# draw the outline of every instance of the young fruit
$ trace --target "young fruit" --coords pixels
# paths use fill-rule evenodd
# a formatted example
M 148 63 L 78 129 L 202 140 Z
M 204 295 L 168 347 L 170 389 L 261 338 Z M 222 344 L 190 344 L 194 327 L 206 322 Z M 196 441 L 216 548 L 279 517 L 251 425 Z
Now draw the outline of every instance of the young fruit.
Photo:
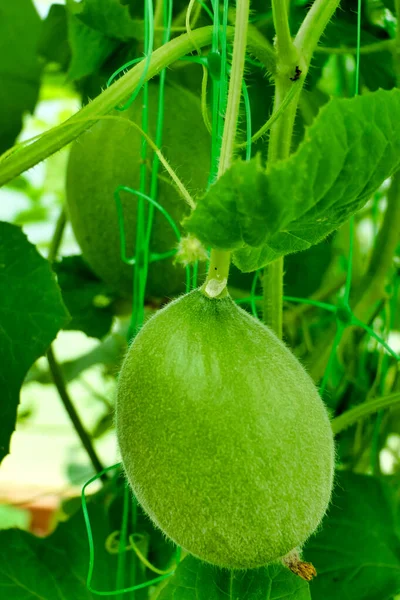
M 121 185 L 140 190 L 141 140 L 140 132 L 127 123 L 102 119 L 72 145 L 67 172 L 67 206 L 74 233 L 85 259 L 96 274 L 114 289 L 125 296 L 131 296 L 133 289 L 133 268 L 122 261 L 120 253 L 120 237 L 114 193 L 115 189 Z M 162 151 L 170 164 L 192 194 L 195 195 L 206 188 L 210 165 L 210 138 L 202 119 L 199 99 L 192 93 L 176 85 L 165 87 L 163 136 Z M 182 292 L 185 288 L 185 271 L 170 258 L 149 264 L 147 294 L 157 296 L 167 296 Z M 157 200 L 169 213 L 178 225 L 189 208 L 172 185 L 166 172 L 160 166 Z M 160 212 L 155 209 L 150 247 L 153 252 L 166 252 L 176 247 L 177 241 L 171 226 Z M 132 256 L 135 251 L 138 197 L 122 191 L 121 197 L 124 214 L 128 256 Z M 149 116 L 148 132 L 154 141 L 158 108 L 158 86 L 152 82 L 149 86 L 148 112 Z M 133 121 L 141 127 L 143 102 L 141 94 L 127 111 L 113 112 L 114 116 Z M 152 159 L 153 153 L 148 149 L 147 157 Z
M 267 327 L 236 306 L 230 298 L 210 299 L 197 290 L 172 302 L 148 321 L 135 339 L 126 357 L 119 379 L 116 414 L 117 435 L 124 466 L 134 494 L 157 526 L 176 543 L 199 558 L 222 567 L 235 568 L 254 568 L 278 559 L 305 542 L 321 521 L 330 500 L 334 466 L 334 443 L 328 415 L 312 381 L 293 354 Z

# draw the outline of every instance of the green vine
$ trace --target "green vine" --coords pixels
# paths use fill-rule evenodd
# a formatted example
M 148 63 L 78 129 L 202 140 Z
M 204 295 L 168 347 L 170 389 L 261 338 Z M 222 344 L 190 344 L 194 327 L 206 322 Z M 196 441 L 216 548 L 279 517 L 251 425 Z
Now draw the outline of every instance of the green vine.
M 273 17 L 276 33 L 276 47 L 277 53 L 276 64 L 274 113 L 280 111 L 282 104 L 291 98 L 283 118 L 278 119 L 271 128 L 268 156 L 268 164 L 285 159 L 290 155 L 292 135 L 296 113 L 300 95 L 313 53 L 326 26 L 339 4 L 340 0 L 316 0 L 306 16 L 293 42 L 291 40 L 288 22 L 287 3 L 279 0 L 272 0 Z M 263 318 L 266 324 L 273 328 L 278 336 L 281 336 L 282 321 L 283 259 L 281 258 L 264 270 L 263 285 L 264 290 L 263 311 Z M 296 86 L 295 92 L 291 95 L 291 86 Z
M 238 120 L 246 51 L 247 30 L 249 15 L 249 0 L 237 0 L 234 41 L 231 74 L 229 84 L 228 97 L 219 163 L 218 170 L 218 177 L 222 176 L 231 165 L 234 154 Z M 230 252 L 212 249 L 207 277 L 202 289 L 205 294 L 211 297 L 222 297 L 227 295 L 226 287 L 230 261 Z
M 389 408 L 394 405 L 400 403 L 400 391 L 392 394 L 374 399 L 359 405 L 349 410 L 332 420 L 331 424 L 333 432 L 336 435 L 356 423 L 360 420 L 381 410 Z
M 51 129 L 30 145 L 14 148 L 12 153 L 7 153 L 6 157 L 0 158 L 0 187 L 62 148 L 71 142 L 97 121 L 99 116 L 106 114 L 128 97 L 138 84 L 148 61 L 142 61 L 135 66 L 92 101 L 64 123 Z M 194 44 L 200 48 L 208 45 L 212 42 L 213 28 L 210 26 L 192 30 L 191 35 L 183 34 L 160 47 L 152 53 L 145 76 L 145 81 L 149 80 L 162 70 L 189 53 L 195 48 Z M 275 68 L 275 57 L 273 52 L 266 43 L 263 47 L 260 38 L 255 39 L 249 34 L 247 38 L 247 45 L 248 51 L 258 57 L 260 61 L 264 61 L 265 67 L 272 72 Z M 234 35 L 234 28 L 228 27 L 226 32 L 227 38 L 231 40 Z

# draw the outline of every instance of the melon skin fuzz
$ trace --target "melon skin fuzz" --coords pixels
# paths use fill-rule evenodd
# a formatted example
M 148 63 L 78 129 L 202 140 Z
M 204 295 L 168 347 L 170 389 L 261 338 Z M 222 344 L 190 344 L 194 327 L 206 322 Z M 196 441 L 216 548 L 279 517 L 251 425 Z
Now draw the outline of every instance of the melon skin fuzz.
M 221 567 L 242 569 L 258 567 L 277 559 L 299 546 L 315 531 L 326 511 L 331 496 L 334 467 L 334 442 L 327 411 L 311 379 L 295 357 L 271 330 L 234 304 L 230 298 L 210 299 L 197 290 L 176 300 L 160 311 L 145 324 L 128 351 L 119 379 L 116 412 L 117 436 L 126 474 L 136 497 L 155 524 L 172 540 L 197 557 Z

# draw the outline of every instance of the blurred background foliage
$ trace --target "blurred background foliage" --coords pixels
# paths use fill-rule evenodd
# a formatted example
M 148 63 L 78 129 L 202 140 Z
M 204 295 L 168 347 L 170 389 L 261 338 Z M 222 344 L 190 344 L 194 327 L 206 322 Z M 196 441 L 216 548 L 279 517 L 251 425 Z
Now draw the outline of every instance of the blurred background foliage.
M 0 152 L 65 120 L 102 91 L 112 73 L 123 64 L 143 54 L 143 4 L 132 0 L 88 0 L 57 3 L 45 0 L 2 0 L 0 10 L 0 69 L 2 80 L 0 99 Z M 77 579 L 64 582 L 67 598 L 88 598 L 82 583 L 86 573 L 87 550 L 83 521 L 76 502 L 60 500 L 77 496 L 83 483 L 94 474 L 93 467 L 59 399 L 45 358 L 39 358 L 28 371 L 21 393 L 16 432 L 12 436 L 11 452 L 3 461 L 0 472 L 0 527 L 47 533 L 59 522 L 75 515 L 49 538 L 54 548 L 63 548 L 66 565 L 79 571 Z M 118 461 L 113 425 L 113 411 L 116 376 L 126 349 L 130 306 L 93 273 L 83 259 L 68 223 L 54 269 L 70 319 L 53 344 L 70 395 L 102 463 L 108 466 Z M 396 524 L 377 526 L 384 513 L 383 499 L 388 513 L 398 506 L 400 459 L 400 410 L 395 408 L 364 420 L 339 435 L 337 464 L 353 472 L 344 476 L 337 503 L 343 507 L 351 506 L 350 498 L 371 494 L 373 506 L 361 507 L 355 540 L 363 545 L 362 527 L 373 527 L 377 546 L 368 547 L 362 563 L 353 562 L 360 548 L 354 544 L 348 573 L 363 566 L 378 550 L 394 544 L 391 556 L 381 556 L 400 573 L 399 542 L 388 541 L 389 532 Z M 357 0 L 344 0 L 323 36 L 300 100 L 293 143 L 296 148 L 321 107 L 332 96 L 350 97 L 354 94 Z M 0 189 L 0 220 L 19 225 L 44 257 L 48 256 L 56 223 L 65 199 L 65 173 L 69 148 L 62 150 Z M 323 397 L 335 416 L 374 397 L 400 391 L 398 364 L 374 339 L 359 330 L 348 338 L 347 354 L 338 351 Z M 305 252 L 285 258 L 284 295 L 337 304 L 342 298 L 349 257 L 349 224 L 345 225 L 327 240 Z M 360 92 L 394 88 L 397 76 L 392 51 L 397 24 L 392 0 L 364 0 L 362 10 Z M 318 384 L 323 376 L 336 316 L 312 305 L 286 301 L 284 313 L 284 337 Z M 386 211 L 388 181 L 356 216 L 352 287 L 355 295 L 365 276 Z M 388 276 L 385 295 L 377 300 L 367 323 L 398 353 L 400 349 L 400 249 L 398 245 Z M 348 597 L 345 584 L 333 597 L 330 585 L 335 574 L 318 578 L 312 597 L 325 600 L 336 598 L 391 600 L 400 590 L 400 575 L 389 576 L 375 568 Z M 92 502 L 93 528 L 99 541 L 119 526 L 123 488 L 120 477 L 114 476 Z M 247 75 L 254 131 L 272 114 L 273 86 L 263 69 L 254 68 Z M 5 552 L 10 543 L 16 544 L 18 557 L 30 552 L 29 570 L 19 577 L 34 580 L 43 560 L 48 570 L 55 569 L 54 555 L 40 542 L 21 536 L 1 542 Z M 152 562 L 169 566 L 173 551 L 136 508 L 134 522 L 147 531 L 146 554 Z M 261 294 L 261 279 L 254 284 L 254 274 L 243 274 L 233 267 L 230 282 L 231 295 L 250 311 L 249 289 Z M 168 78 L 200 94 L 201 70 L 197 64 L 175 64 L 168 72 Z M 104 556 L 97 558 L 95 586 L 108 589 L 114 585 L 115 556 L 102 550 Z M 252 1 L 254 24 L 271 41 L 273 37 L 272 13 L 268 1 Z M 291 27 L 294 33 L 312 2 L 292 0 Z M 176 32 L 183 31 L 187 0 L 174 0 L 174 21 Z M 328 546 L 327 529 L 310 542 L 309 555 L 317 565 L 318 544 Z M 132 554 L 131 572 L 136 564 L 136 582 L 152 576 Z M 158 587 L 134 596 L 138 598 L 173 598 Z M 146 301 L 148 315 L 168 299 L 153 297 Z M 379 575 L 384 583 L 368 595 L 365 590 Z M 42 597 L 52 599 L 51 583 L 43 584 Z M 266 154 L 266 139 L 256 142 L 254 150 Z M 196 25 L 206 25 L 210 21 L 203 10 Z M 349 537 L 349 531 L 339 527 L 341 543 Z M 292 598 L 309 598 L 299 590 Z M 11 598 L 23 598 L 16 587 Z M 71 539 L 76 535 L 80 540 L 79 549 Z M 342 519 L 339 509 L 331 519 Z M 379 43 L 379 51 L 367 51 Z M 377 477 L 368 482 L 365 473 Z M 327 564 L 333 556 L 324 554 Z

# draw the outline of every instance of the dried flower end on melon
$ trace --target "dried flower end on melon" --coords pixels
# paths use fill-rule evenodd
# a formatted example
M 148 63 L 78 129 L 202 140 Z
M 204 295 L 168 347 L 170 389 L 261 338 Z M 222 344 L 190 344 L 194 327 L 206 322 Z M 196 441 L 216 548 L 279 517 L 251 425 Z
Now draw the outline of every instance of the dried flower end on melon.
M 118 390 L 116 420 L 118 440 L 125 470 L 134 493 L 155 524 L 172 540 L 197 557 L 222 567 L 235 568 L 253 568 L 274 561 L 305 542 L 319 524 L 326 511 L 331 495 L 334 465 L 334 443 L 328 415 L 313 383 L 299 362 L 271 330 L 236 306 L 230 298 L 210 299 L 197 290 L 170 304 L 147 322 L 131 346 L 121 371 Z
M 136 190 L 140 189 L 141 146 L 142 140 L 140 132 L 129 124 L 129 119 L 142 127 L 142 95 L 139 95 L 129 109 L 122 112 L 114 111 L 113 115 L 121 120 L 101 120 L 74 142 L 71 149 L 67 171 L 66 196 L 69 215 L 75 236 L 81 248 L 84 258 L 96 274 L 113 289 L 127 297 L 132 296 L 133 284 L 133 267 L 121 261 L 120 236 L 114 192 L 118 186 L 126 186 Z M 203 122 L 199 98 L 184 88 L 167 85 L 165 89 L 162 152 L 194 196 L 206 188 L 210 165 L 210 153 L 211 139 Z M 183 265 L 175 265 L 173 258 L 153 262 L 149 264 L 147 294 L 157 296 L 168 296 L 184 292 L 186 276 Z M 178 226 L 190 209 L 173 185 L 168 174 L 160 166 L 159 173 L 157 201 L 165 208 Z M 155 209 L 150 242 L 150 251 L 158 253 L 168 252 L 178 246 L 178 242 L 174 232 L 165 217 Z M 123 206 L 127 257 L 135 253 L 138 197 L 123 191 L 120 195 Z M 148 111 L 148 134 L 155 140 L 158 106 L 158 86 L 152 82 L 149 86 Z M 148 148 L 147 159 L 152 159 L 154 153 Z M 144 201 L 147 215 L 149 205 Z

